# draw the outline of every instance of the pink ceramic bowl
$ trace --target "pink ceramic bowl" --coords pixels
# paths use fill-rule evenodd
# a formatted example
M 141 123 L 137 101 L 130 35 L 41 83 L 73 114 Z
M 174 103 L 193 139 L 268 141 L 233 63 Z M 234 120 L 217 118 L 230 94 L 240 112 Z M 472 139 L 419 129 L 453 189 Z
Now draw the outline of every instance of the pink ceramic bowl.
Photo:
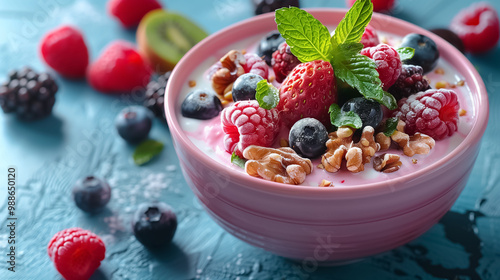
M 441 57 L 450 63 L 465 79 L 473 94 L 471 114 L 474 118 L 471 130 L 462 143 L 448 155 L 416 172 L 386 181 L 343 188 L 325 188 L 305 186 L 293 186 L 266 181 L 233 170 L 206 156 L 192 143 L 179 124 L 179 96 L 189 77 L 203 59 L 215 53 L 224 54 L 232 43 L 275 30 L 274 14 L 266 14 L 246 20 L 218 32 L 205 39 L 188 52 L 174 69 L 167 88 L 166 113 L 175 148 L 186 180 L 207 211 L 217 223 L 230 233 L 248 243 L 285 257 L 304 260 L 314 263 L 327 262 L 341 262 L 360 258 L 390 250 L 411 241 L 432 227 L 450 208 L 459 195 L 466 183 L 477 156 L 481 138 L 485 130 L 488 118 L 488 102 L 485 87 L 479 75 L 469 61 L 458 51 L 442 39 L 419 27 L 395 18 L 380 14 L 374 14 L 372 24 L 379 30 L 401 36 L 414 32 L 423 34 L 431 38 L 438 44 Z M 347 10 L 333 9 L 310 9 L 312 14 L 325 25 L 335 26 L 341 19 Z

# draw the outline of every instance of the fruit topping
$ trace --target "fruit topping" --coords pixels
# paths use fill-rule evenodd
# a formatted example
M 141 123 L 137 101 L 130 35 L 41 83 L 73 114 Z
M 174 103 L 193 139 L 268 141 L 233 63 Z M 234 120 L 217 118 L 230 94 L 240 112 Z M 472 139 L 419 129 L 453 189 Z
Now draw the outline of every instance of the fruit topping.
M 159 76 L 156 81 L 150 81 L 147 86 L 145 94 L 144 106 L 151 110 L 155 115 L 157 117 L 162 118 L 164 121 L 165 119 L 164 103 L 166 86 L 172 72 L 167 72 L 164 74 Z
M 101 179 L 93 176 L 88 176 L 84 178 L 77 181 L 73 188 L 72 192 L 73 198 L 78 208 L 86 212 L 91 213 L 95 213 L 99 212 L 104 209 L 111 197 L 111 189 L 108 183 Z
M 147 247 L 160 247 L 169 244 L 172 240 L 175 234 L 177 227 L 177 218 L 175 213 L 170 206 L 162 202 L 152 202 L 154 203 L 141 204 L 137 210 L 132 221 L 133 232 L 137 240 Z
M 328 127 L 330 126 L 330 120 L 328 110 L 331 104 L 337 101 L 337 92 L 334 72 L 330 63 L 322 60 L 321 59 L 297 65 L 288 76 L 280 87 L 280 100 L 277 108 L 280 112 L 283 123 L 290 127 L 300 119 L 310 117 L 318 120 Z
M 270 67 L 271 65 L 271 61 L 273 53 L 277 50 L 281 43 L 285 42 L 285 40 L 278 31 L 273 31 L 269 33 L 265 36 L 265 37 L 261 39 L 257 48 L 257 54 L 258 56 L 263 58 Z
M 55 95 L 58 90 L 58 87 L 54 79 L 47 73 L 37 73 L 29 67 L 25 67 L 22 70 L 9 72 L 9 80 L 0 85 L 0 105 L 5 113 L 11 113 L 15 112 L 18 118 L 25 120 L 34 120 L 43 118 L 51 114 L 53 106 L 55 102 Z
M 325 144 L 328 139 L 328 132 L 324 125 L 316 119 L 312 118 L 303 118 L 298 121 L 294 124 L 290 130 L 289 135 L 289 144 L 292 149 L 300 155 L 309 158 L 314 158 L 318 157 L 323 154 L 326 150 Z
M 70 228 L 61 231 L 55 234 L 50 241 L 47 248 L 48 254 L 55 267 L 62 276 L 68 280 L 85 280 L 90 278 L 96 269 L 100 266 L 101 262 L 105 257 L 105 246 L 102 240 L 95 234 L 87 230 L 79 228 Z
M 145 61 L 131 43 L 123 41 L 115 41 L 106 47 L 97 60 L 90 65 L 88 73 L 88 79 L 91 86 L 97 90 L 106 93 L 122 93 L 131 92 L 132 90 L 146 86 L 151 77 L 151 70 Z
M 213 118 L 217 116 L 222 111 L 223 107 L 220 100 L 212 90 L 202 89 L 198 89 L 194 91 L 189 93 L 183 102 L 181 106 L 181 112 L 184 117 L 186 117 L 204 120 Z
M 244 74 L 237 78 L 233 85 L 232 92 L 232 97 L 235 102 L 243 100 L 254 100 L 255 98 L 257 83 L 264 79 L 260 76 L 252 73 Z
M 402 41 L 399 47 L 409 47 L 415 49 L 414 56 L 410 59 L 404 60 L 403 63 L 405 64 L 418 65 L 422 67 L 424 71 L 424 74 L 429 72 L 433 70 L 437 63 L 439 56 L 439 52 L 436 44 L 433 40 L 426 36 L 420 34 L 412 33 L 405 36 Z
M 141 21 L 137 30 L 136 37 L 140 52 L 144 55 L 146 59 L 154 70 L 161 73 L 171 71 L 183 56 L 189 50 L 208 35 L 203 29 L 187 18 L 177 13 L 167 12 L 163 10 L 154 10 L 145 15 Z
M 279 47 L 272 55 L 272 60 L 271 64 L 273 68 L 276 78 L 276 82 L 282 83 L 283 81 L 293 69 L 296 66 L 301 63 L 296 56 L 292 54 L 290 48 L 286 42 L 283 42 Z
M 382 83 L 382 87 L 385 91 L 390 88 L 398 78 L 401 72 L 402 64 L 398 52 L 392 47 L 388 45 L 384 44 L 380 44 L 374 47 L 364 48 L 360 53 L 372 59 L 376 63 L 377 67 L 377 72 L 379 73 L 379 77 Z
M 447 41 L 455 47 L 461 52 L 464 53 L 465 51 L 465 47 L 463 42 L 458 35 L 454 32 L 448 29 L 442 28 L 438 28 L 436 29 L 431 29 L 430 31 L 439 36 Z
M 395 0 L 371 0 L 371 1 L 373 4 L 373 11 L 378 12 L 388 12 L 392 10 L 394 6 L 395 2 Z M 346 0 L 347 6 L 349 7 L 353 6 L 353 5 L 356 0 Z
M 89 53 L 82 34 L 79 30 L 74 27 L 65 25 L 48 32 L 41 40 L 40 48 L 40 52 L 43 59 L 48 65 L 60 74 L 68 78 L 81 78 L 85 76 L 87 67 L 89 62 Z
M 408 97 L 413 94 L 430 89 L 429 82 L 424 78 L 423 73 L 423 67 L 416 65 L 408 65 L 404 64 L 402 68 L 402 71 L 400 75 L 394 85 L 390 87 L 388 91 L 398 100 Z
M 376 31 L 372 26 L 368 25 L 367 25 L 361 39 L 360 43 L 362 43 L 364 47 L 365 48 L 370 47 L 374 47 L 381 43 L 379 39 Z
M 412 95 L 408 98 L 404 98 L 399 101 L 399 107 L 398 111 L 394 112 L 394 116 L 398 117 L 406 123 L 405 132 L 412 135 L 418 132 L 428 135 L 436 140 L 440 140 L 452 135 L 457 129 L 458 119 L 458 111 L 460 107 L 456 93 L 451 90 L 443 89 L 429 89 L 429 90 Z
M 362 126 L 360 130 L 367 126 L 370 126 L 374 128 L 378 127 L 382 121 L 383 117 L 383 111 L 380 103 L 367 99 L 363 97 L 359 97 L 348 100 L 342 107 L 341 110 L 344 112 L 353 112 L 357 114 L 360 118 L 362 122 Z
M 222 128 L 225 134 L 224 139 L 224 146 L 227 152 L 231 154 L 234 153 L 242 158 L 242 153 L 245 148 L 251 145 L 267 147 L 271 146 L 274 142 L 278 133 L 280 125 L 278 112 L 274 109 L 268 110 L 261 108 L 256 100 L 251 100 L 247 101 L 239 101 L 228 107 L 223 110 L 221 116 L 221 120 Z
M 107 9 L 109 13 L 118 19 L 125 28 L 129 28 L 137 26 L 143 17 L 149 12 L 153 10 L 162 8 L 161 4 L 156 0 L 110 0 L 107 5 Z
M 135 105 L 124 108 L 117 116 L 115 120 L 115 126 L 120 136 L 125 140 L 131 143 L 138 143 L 147 138 L 149 133 L 152 126 L 152 121 L 154 117 L 153 113 L 148 109 L 142 106 Z
M 391 173 L 396 171 L 399 170 L 402 164 L 399 155 L 395 154 L 385 153 L 384 154 L 377 156 L 374 157 L 373 162 L 373 166 L 375 170 L 380 172 L 387 173 Z
M 245 172 L 251 176 L 258 177 L 271 181 L 288 184 L 298 185 L 305 181 L 306 176 L 312 172 L 313 165 L 309 159 L 300 157 L 293 149 L 286 147 L 275 149 L 251 145 L 244 150 L 243 153 L 244 158 L 248 160 L 245 165 Z
M 255 14 L 257 15 L 265 13 L 272 12 L 279 8 L 292 6 L 299 7 L 299 0 L 253 0 L 254 5 L 255 9 Z
M 462 10 L 454 17 L 449 28 L 453 31 L 462 39 L 466 51 L 473 53 L 480 53 L 485 52 L 494 48 L 499 40 L 500 36 L 500 23 L 497 11 L 490 5 L 483 2 L 473 4 L 469 7 Z
M 400 120 L 399 119 L 396 130 L 389 136 L 385 135 L 384 133 L 380 132 L 376 135 L 376 141 L 380 146 L 381 151 L 389 149 L 391 145 L 392 141 L 396 143 L 402 149 L 404 154 L 410 157 L 416 154 L 428 154 L 435 145 L 435 140 L 431 137 L 425 134 L 418 132 L 411 136 L 405 133 L 405 127 L 406 125 L 404 121 Z

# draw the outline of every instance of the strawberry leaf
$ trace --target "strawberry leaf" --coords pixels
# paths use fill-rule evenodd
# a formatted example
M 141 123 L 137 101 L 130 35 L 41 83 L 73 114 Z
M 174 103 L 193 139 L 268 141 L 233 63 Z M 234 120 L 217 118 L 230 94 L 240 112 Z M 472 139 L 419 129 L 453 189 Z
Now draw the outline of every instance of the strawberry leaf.
M 415 50 L 413 48 L 407 47 L 401 47 L 403 48 L 398 48 L 397 51 L 400 57 L 401 62 L 402 61 L 406 60 L 411 59 L 414 55 Z
M 358 114 L 352 111 L 347 112 L 343 112 L 340 108 L 336 103 L 334 103 L 330 106 L 329 110 L 330 118 L 332 124 L 337 127 L 346 126 L 352 127 L 353 128 L 358 129 L 362 127 L 362 121 Z
M 246 168 L 245 167 L 246 160 L 241 158 L 234 152 L 233 153 L 231 156 L 231 163 L 236 164 L 234 165 L 238 166 L 242 168 Z
M 345 43 L 350 43 L 352 42 L 359 43 L 366 27 L 370 21 L 372 16 L 373 10 L 373 3 L 369 0 L 357 0 L 337 26 L 331 40 L 333 47 L 338 46 Z
M 267 82 L 267 80 L 262 80 L 257 83 L 256 94 L 256 99 L 258 102 L 260 107 L 269 110 L 277 106 L 279 102 L 280 95 L 279 94 L 279 90 L 270 83 Z

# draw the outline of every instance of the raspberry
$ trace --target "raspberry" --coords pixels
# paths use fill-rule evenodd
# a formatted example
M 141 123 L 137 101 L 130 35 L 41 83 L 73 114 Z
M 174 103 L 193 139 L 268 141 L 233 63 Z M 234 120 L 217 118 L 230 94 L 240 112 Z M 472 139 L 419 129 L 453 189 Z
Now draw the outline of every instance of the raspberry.
M 372 26 L 368 25 L 366 27 L 361 39 L 360 43 L 362 43 L 365 48 L 369 47 L 373 47 L 378 45 L 380 43 L 377 32 L 376 31 Z
M 485 52 L 494 48 L 499 40 L 500 36 L 500 21 L 497 13 L 493 7 L 486 3 L 477 3 L 459 12 L 453 19 L 449 28 L 456 33 L 463 41 L 466 51 L 473 53 L 480 53 Z
M 364 48 L 360 53 L 374 60 L 377 66 L 377 72 L 379 73 L 379 77 L 382 83 L 383 90 L 388 90 L 395 82 L 398 78 L 401 72 L 402 64 L 399 55 L 396 50 L 392 47 L 388 45 L 384 44 L 380 44 L 374 47 Z
M 289 47 L 285 41 L 279 47 L 272 55 L 272 59 L 271 64 L 275 73 L 276 78 L 277 82 L 282 83 L 283 81 L 292 70 L 296 66 L 301 63 L 300 62 L 297 57 L 293 55 Z
M 394 84 L 390 87 L 388 91 L 398 100 L 408 97 L 413 94 L 430 89 L 429 83 L 423 76 L 423 69 L 421 66 L 409 65 L 403 65 L 402 70 L 400 75 Z
M 394 7 L 395 1 L 396 0 L 372 0 L 373 6 L 373 10 L 376 12 L 386 12 L 390 11 Z M 356 0 L 346 0 L 347 6 L 350 7 L 353 5 Z
M 148 83 L 145 95 L 144 106 L 151 110 L 155 115 L 165 121 L 164 102 L 164 98 L 166 86 L 172 72 L 166 72 L 166 73 L 158 77 L 157 81 L 152 81 Z
M 89 66 L 89 82 L 96 90 L 107 93 L 118 93 L 129 92 L 137 88 L 146 86 L 151 77 L 151 70 L 146 62 L 136 50 L 132 44 L 124 41 L 115 41 L 109 45 L 102 53 L 100 57 L 93 63 Z
M 89 61 L 89 56 L 87 47 L 84 40 L 83 36 L 79 30 L 70 26 L 62 26 L 49 32 L 41 39 L 40 49 L 40 53 L 44 61 L 52 68 L 60 74 L 68 78 L 81 78 L 85 76 L 86 71 Z
M 451 90 L 441 89 L 429 89 L 429 90 L 412 95 L 408 98 L 403 98 L 398 102 L 399 108 L 393 115 L 399 118 L 406 123 L 405 131 L 411 135 L 418 132 L 428 135 L 436 140 L 439 140 L 452 135 L 457 130 L 458 118 L 458 111 L 460 107 L 456 93 Z
M 244 55 L 246 62 L 246 63 L 242 65 L 244 70 L 245 70 L 245 73 L 252 73 L 261 76 L 262 78 L 267 79 L 268 75 L 268 67 L 266 63 L 262 58 L 257 55 L 253 53 L 248 53 Z
M 222 127 L 225 134 L 224 139 L 224 146 L 227 152 L 231 153 L 235 152 L 238 156 L 242 157 L 242 153 L 245 148 L 251 145 L 255 145 L 267 147 L 271 146 L 275 140 L 279 129 L 279 117 L 278 112 L 274 109 L 268 110 L 261 108 L 256 100 L 247 100 L 234 103 L 232 106 L 226 108 L 222 111 L 221 120 Z
M 105 246 L 102 240 L 96 235 L 90 231 L 79 228 L 71 228 L 60 231 L 53 236 L 48 245 L 47 251 L 50 258 L 61 275 L 67 280 L 72 280 L 89 279 L 105 257 Z
M 125 28 L 130 28 L 138 25 L 141 20 L 148 12 L 153 10 L 162 8 L 161 4 L 155 0 L 110 0 L 107 5 L 107 9 L 109 13 L 117 18 Z
M 308 62 L 297 65 L 288 76 L 280 87 L 280 100 L 277 108 L 283 123 L 290 127 L 299 119 L 309 117 L 314 118 L 322 122 L 326 127 L 330 127 L 330 118 L 328 112 L 329 106 L 337 100 L 337 91 L 335 78 L 333 69 L 330 63 L 320 60 Z

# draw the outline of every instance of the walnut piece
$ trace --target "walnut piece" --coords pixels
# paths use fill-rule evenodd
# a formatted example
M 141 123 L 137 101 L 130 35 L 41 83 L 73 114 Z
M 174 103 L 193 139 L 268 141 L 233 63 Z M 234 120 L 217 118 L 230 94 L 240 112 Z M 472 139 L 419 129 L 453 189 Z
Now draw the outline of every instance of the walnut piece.
M 296 154 L 293 149 L 286 147 L 276 149 L 250 145 L 243 152 L 243 157 L 248 160 L 245 165 L 245 171 L 250 175 L 256 177 L 260 177 L 266 180 L 289 184 L 293 184 L 297 185 L 303 183 L 307 175 L 311 173 L 313 167 L 312 162 L 308 159 L 303 158 Z
M 323 179 L 319 184 L 318 186 L 321 187 L 334 187 L 333 182 Z
M 380 146 L 382 150 L 386 150 L 390 147 L 391 139 L 398 144 L 400 148 L 402 148 L 405 155 L 410 157 L 416 154 L 428 154 L 435 144 L 435 140 L 431 137 L 427 135 L 418 132 L 411 136 L 410 136 L 404 132 L 405 122 L 399 119 L 396 129 L 390 137 L 386 136 L 381 132 L 376 135 L 376 141 Z
M 231 92 L 234 81 L 241 75 L 245 73 L 244 69 L 242 65 L 246 63 L 244 56 L 241 52 L 235 50 L 231 50 L 219 60 L 221 64 L 219 69 L 215 71 L 215 72 L 211 78 L 212 80 L 212 86 L 214 90 L 219 96 L 224 103 L 231 102 L 232 100 L 232 96 Z
M 402 164 L 399 155 L 394 154 L 384 153 L 384 154 L 374 157 L 373 164 L 374 169 L 380 172 L 389 173 L 395 172 L 395 171 L 399 170 Z

